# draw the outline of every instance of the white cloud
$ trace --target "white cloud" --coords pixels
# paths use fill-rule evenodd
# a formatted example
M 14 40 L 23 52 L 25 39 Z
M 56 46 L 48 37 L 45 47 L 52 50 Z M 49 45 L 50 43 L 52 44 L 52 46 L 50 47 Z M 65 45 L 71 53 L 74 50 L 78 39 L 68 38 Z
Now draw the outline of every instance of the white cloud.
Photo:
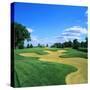
M 71 34 L 87 34 L 87 29 L 80 26 L 75 26 L 68 28 L 64 31 Z
M 37 36 L 32 36 L 31 34 L 31 41 L 35 41 L 38 42 L 38 40 Z
M 24 42 L 24 46 L 27 46 L 27 44 L 33 44 L 34 46 L 38 45 L 39 41 L 38 37 L 34 35 L 31 35 L 31 41 L 28 42 L 26 39 Z
M 75 39 L 81 40 L 82 36 L 83 35 L 87 35 L 87 29 L 80 26 L 73 26 L 68 28 L 67 27 L 64 31 L 64 32 L 61 33 L 59 37 L 57 37 L 58 41 L 62 42 L 66 41 L 71 40 L 71 41 Z
M 61 34 L 63 35 L 61 36 L 79 36 L 81 34 L 79 33 L 76 34 L 76 33 L 65 32 Z
M 31 43 L 35 46 L 39 44 L 37 43 L 41 43 L 40 42 L 39 38 L 35 35 L 31 35 L 31 39 L 30 43 Z
M 27 27 L 26 29 L 31 33 L 33 32 L 33 29 Z

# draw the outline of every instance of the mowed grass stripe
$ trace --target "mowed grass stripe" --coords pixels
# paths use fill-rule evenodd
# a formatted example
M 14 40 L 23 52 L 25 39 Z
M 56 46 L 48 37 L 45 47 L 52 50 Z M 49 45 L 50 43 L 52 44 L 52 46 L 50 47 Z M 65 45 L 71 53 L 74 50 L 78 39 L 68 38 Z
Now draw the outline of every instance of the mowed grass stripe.
M 20 83 L 22 87 L 25 86 L 33 86 L 48 85 L 53 85 L 66 84 L 65 79 L 65 78 L 67 75 L 68 74 L 77 70 L 77 69 L 71 66 L 62 64 L 55 63 L 45 62 L 40 61 L 36 60 L 23 60 L 21 61 L 16 61 L 16 67 L 18 74 L 18 78 L 19 76 Z M 16 85 L 17 88 L 18 84 L 18 82 Z
M 83 82 L 87 82 L 87 75 L 86 71 L 87 69 L 86 64 L 87 66 L 87 61 L 85 57 L 86 57 L 87 53 L 79 51 L 76 51 L 72 49 L 65 49 L 61 50 L 63 49 L 58 50 L 60 51 L 59 53 L 57 49 L 48 50 L 50 49 L 48 48 L 40 48 L 40 51 L 39 51 L 40 53 L 44 52 L 46 52 L 42 54 L 44 55 L 42 55 L 38 53 L 36 53 L 39 49 L 39 48 L 37 49 L 31 48 L 33 49 L 23 49 L 19 51 L 20 50 L 15 50 L 15 62 L 16 62 L 18 67 L 16 67 L 17 72 L 19 72 L 18 76 L 20 77 L 21 86 L 23 87 L 24 86 L 33 86 L 50 85 L 57 85 L 66 84 L 66 83 L 65 79 L 67 75 L 71 75 L 69 73 L 75 72 L 76 71 L 78 72 L 77 69 L 75 65 L 76 64 L 72 64 L 73 61 L 75 61 L 75 63 L 79 64 L 81 64 L 77 62 L 77 61 L 81 61 L 83 64 L 80 65 L 85 65 L 82 67 L 84 68 L 80 67 L 85 71 L 82 72 L 82 70 L 80 69 L 78 70 L 81 70 L 81 71 L 79 71 L 80 73 L 76 73 L 79 74 L 80 78 L 80 79 L 81 80 L 77 81 L 77 79 L 76 79 L 75 83 L 76 82 L 82 82 L 83 79 Z M 72 81 L 70 76 L 70 80 L 68 77 L 68 83 L 74 83 L 73 79 L 74 81 L 75 79 L 72 78 Z M 29 54 L 26 56 L 21 56 L 22 53 Z M 27 56 L 30 54 L 30 53 L 34 55 Z M 55 59 L 55 54 L 58 57 L 56 58 Z M 61 51 L 65 50 L 65 52 L 63 52 Z M 51 56 L 49 55 L 51 52 Z M 66 53 L 70 53 L 70 56 L 69 54 L 68 54 Z M 66 69 L 65 67 L 66 65 L 67 67 Z M 35 55 L 33 53 L 35 52 Z M 18 85 L 15 86 L 18 87 Z M 73 54 L 72 56 L 71 53 Z M 65 59 L 64 57 L 63 56 L 65 56 Z M 62 57 L 63 57 L 64 58 L 60 58 Z M 75 58 L 78 57 L 80 58 Z M 65 64 L 61 64 L 62 63 L 63 63 Z M 62 65 L 64 66 L 63 68 Z M 83 54 L 83 58 L 82 56 Z M 62 56 L 60 57 L 58 56 Z M 85 60 L 85 64 L 84 62 Z M 47 53 L 49 54 L 46 54 Z M 41 57 L 43 58 L 40 58 Z M 79 60 L 80 59 L 82 60 Z M 84 67 L 85 66 L 85 69 Z M 26 73 L 28 74 L 25 74 Z M 82 76 L 84 77 L 81 77 Z
M 27 57 L 32 57 L 30 56 L 38 57 L 39 60 L 44 61 L 51 62 L 55 62 L 65 64 L 67 64 L 75 67 L 78 68 L 78 71 L 74 73 L 69 75 L 69 79 L 67 75 L 66 82 L 68 84 L 75 84 L 79 83 L 77 84 L 83 83 L 87 83 L 87 60 L 85 59 L 85 55 L 86 53 L 80 51 L 76 51 L 76 50 L 69 48 L 64 49 L 66 50 L 61 50 L 61 49 L 57 51 L 54 51 L 54 52 L 50 50 L 49 51 L 47 50 L 44 51 L 49 53 L 46 55 L 40 55 L 33 53 L 21 53 L 20 55 Z M 70 55 L 67 57 L 67 53 L 66 55 L 67 58 L 61 58 L 62 56 L 66 56 L 65 55 L 62 54 L 66 52 L 68 52 Z M 80 58 L 83 54 L 84 54 L 84 57 Z M 74 75 L 74 79 L 73 77 Z M 71 57 L 73 58 L 70 58 Z

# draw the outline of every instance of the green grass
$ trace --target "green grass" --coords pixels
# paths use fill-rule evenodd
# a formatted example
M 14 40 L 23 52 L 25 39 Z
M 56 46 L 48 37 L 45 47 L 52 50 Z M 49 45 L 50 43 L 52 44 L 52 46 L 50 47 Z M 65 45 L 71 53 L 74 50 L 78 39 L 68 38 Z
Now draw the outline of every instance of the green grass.
M 88 48 L 79 48 L 78 50 L 80 51 L 87 52 L 88 52 Z
M 62 64 L 54 63 L 46 62 L 42 62 L 38 60 L 34 59 L 36 60 L 32 60 L 33 59 L 31 58 L 30 58 L 31 60 L 26 60 L 19 61 L 19 60 L 15 62 L 15 73 L 16 71 L 15 76 L 15 87 L 19 87 L 34 86 L 53 85 L 59 85 L 66 84 L 65 81 L 65 79 L 66 75 L 77 70 L 77 69 L 71 66 Z
M 61 49 L 59 48 L 60 49 L 56 48 L 46 48 L 46 50 L 52 51 L 56 51 Z
M 74 49 L 69 48 L 65 49 L 67 51 L 65 52 L 64 52 L 62 56 L 59 57 L 66 58 L 73 58 L 71 57 L 75 58 L 74 57 L 86 58 L 87 60 L 87 53 L 85 52 L 79 51 Z
M 68 65 L 58 63 L 44 62 L 38 60 L 38 58 L 32 57 L 24 57 L 19 55 L 19 53 L 32 52 L 38 52 L 39 50 L 39 48 L 35 49 L 37 48 L 32 48 L 34 49 L 25 49 L 15 50 L 15 73 L 14 71 L 15 75 L 15 79 L 14 77 L 15 81 L 14 79 L 15 83 L 15 87 L 20 87 L 35 86 L 51 85 L 59 85 L 66 84 L 65 79 L 65 78 L 67 75 L 68 74 L 77 70 L 75 67 Z M 40 48 L 40 51 L 43 52 L 45 52 L 43 51 L 45 50 Z
M 45 49 L 43 48 L 28 48 L 24 49 L 17 49 L 16 48 L 15 53 L 19 54 L 20 53 L 35 53 L 40 55 L 49 54 L 43 50 Z

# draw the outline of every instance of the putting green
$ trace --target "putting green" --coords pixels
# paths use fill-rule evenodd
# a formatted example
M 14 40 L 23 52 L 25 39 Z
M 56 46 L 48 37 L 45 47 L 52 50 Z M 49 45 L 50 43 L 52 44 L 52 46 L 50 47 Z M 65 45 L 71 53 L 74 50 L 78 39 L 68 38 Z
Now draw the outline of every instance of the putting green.
M 22 56 L 31 57 L 39 57 L 39 60 L 44 61 L 52 62 L 56 62 L 66 64 L 71 65 L 77 68 L 78 70 L 75 72 L 71 73 L 66 76 L 66 83 L 69 84 L 76 84 L 87 83 L 88 79 L 87 78 L 87 60 L 83 58 L 60 58 L 59 56 L 63 54 L 64 51 L 65 53 L 65 50 L 52 51 L 46 50 L 44 51 L 49 53 L 45 55 L 39 55 L 35 53 L 23 53 L 19 54 Z

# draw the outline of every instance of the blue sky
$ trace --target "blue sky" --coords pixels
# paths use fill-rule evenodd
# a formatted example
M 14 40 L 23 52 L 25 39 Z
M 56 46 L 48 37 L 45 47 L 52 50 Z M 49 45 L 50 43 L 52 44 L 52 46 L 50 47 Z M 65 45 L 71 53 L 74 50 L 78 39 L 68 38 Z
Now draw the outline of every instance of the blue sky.
M 15 3 L 14 6 L 14 18 L 15 22 L 21 23 L 21 24 L 25 25 L 28 30 L 31 34 L 31 37 L 32 41 L 28 43 L 31 43 L 37 45 L 39 43 L 43 44 L 47 44 L 47 43 L 51 45 L 52 44 L 56 42 L 62 42 L 75 39 L 76 38 L 80 41 L 84 40 L 84 39 L 87 35 L 87 7 L 75 6 L 56 5 L 39 4 L 23 3 Z M 27 45 L 27 41 L 25 41 L 25 45 Z

